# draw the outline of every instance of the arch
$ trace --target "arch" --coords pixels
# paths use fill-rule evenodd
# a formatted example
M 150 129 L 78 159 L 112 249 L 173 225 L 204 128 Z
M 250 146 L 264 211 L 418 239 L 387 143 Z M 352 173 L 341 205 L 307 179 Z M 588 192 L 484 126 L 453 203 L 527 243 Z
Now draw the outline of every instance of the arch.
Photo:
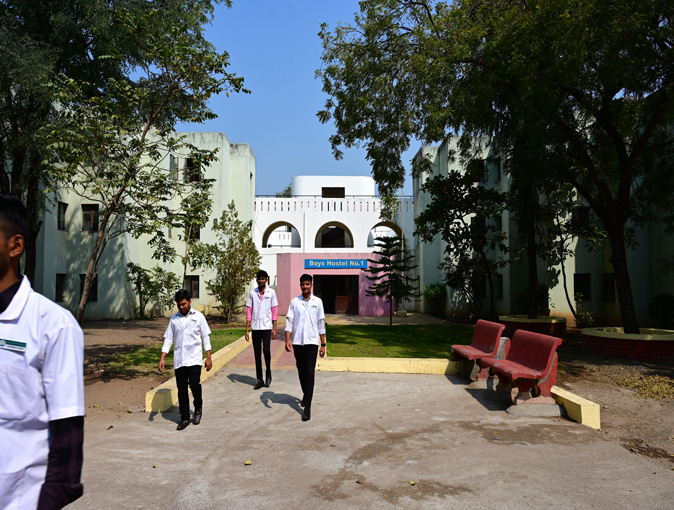
M 262 240 L 261 248 L 269 248 L 269 240 L 272 235 L 278 228 L 283 227 L 289 227 L 291 236 L 290 237 L 290 244 L 288 247 L 296 248 L 297 247 L 301 247 L 301 243 L 302 241 L 298 231 L 292 223 L 285 221 L 278 221 L 269 225 L 264 232 Z
M 381 221 L 372 226 L 368 235 L 367 244 L 368 247 L 375 247 L 375 239 L 374 230 L 380 227 L 386 227 L 390 229 L 398 236 L 404 239 L 404 235 L 400 226 L 394 222 L 390 221 Z
M 335 221 L 326 223 L 318 229 L 315 239 L 315 248 L 322 248 L 331 247 L 338 248 L 353 248 L 354 244 L 353 235 L 348 227 L 343 223 Z

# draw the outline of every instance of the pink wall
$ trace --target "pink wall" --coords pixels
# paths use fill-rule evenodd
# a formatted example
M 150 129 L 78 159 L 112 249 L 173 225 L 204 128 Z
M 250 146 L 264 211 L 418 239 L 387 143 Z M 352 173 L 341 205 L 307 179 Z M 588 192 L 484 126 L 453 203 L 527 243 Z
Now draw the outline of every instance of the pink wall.
M 291 299 L 301 294 L 299 280 L 300 276 L 305 273 L 313 275 L 359 275 L 359 316 L 379 316 L 388 315 L 389 311 L 388 305 L 384 298 L 367 296 L 366 291 L 372 283 L 365 277 L 366 273 L 361 269 L 304 269 L 305 259 L 360 259 L 377 258 L 371 253 L 289 253 L 277 255 L 277 284 L 276 291 L 279 303 L 279 314 L 285 315 Z

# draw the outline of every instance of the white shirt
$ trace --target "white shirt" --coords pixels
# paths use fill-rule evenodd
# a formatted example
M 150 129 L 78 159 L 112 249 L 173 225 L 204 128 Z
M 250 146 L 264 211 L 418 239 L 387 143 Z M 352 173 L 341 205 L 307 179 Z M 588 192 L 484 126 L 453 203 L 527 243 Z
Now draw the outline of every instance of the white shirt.
M 285 331 L 291 332 L 292 344 L 297 345 L 320 345 L 320 335 L 325 333 L 325 317 L 322 300 L 312 294 L 307 301 L 301 295 L 292 299 L 286 315 L 286 324 Z
M 270 330 L 273 328 L 272 315 L 272 308 L 278 305 L 276 292 L 267 286 L 261 299 L 259 288 L 252 290 L 249 294 L 246 306 L 252 308 L 251 330 Z
M 172 316 L 164 336 L 164 343 L 161 351 L 167 354 L 170 350 L 172 343 L 174 343 L 174 368 L 178 368 L 188 366 L 201 365 L 203 359 L 202 344 L 203 338 L 203 346 L 205 351 L 211 351 L 210 337 L 211 331 L 203 314 L 191 307 L 188 313 L 185 317 L 179 311 Z
M 0 509 L 35 509 L 46 474 L 49 448 L 48 437 L 48 421 L 84 415 L 83 364 L 83 332 L 73 317 L 68 311 L 32 290 L 26 276 L 8 307 L 0 316 Z

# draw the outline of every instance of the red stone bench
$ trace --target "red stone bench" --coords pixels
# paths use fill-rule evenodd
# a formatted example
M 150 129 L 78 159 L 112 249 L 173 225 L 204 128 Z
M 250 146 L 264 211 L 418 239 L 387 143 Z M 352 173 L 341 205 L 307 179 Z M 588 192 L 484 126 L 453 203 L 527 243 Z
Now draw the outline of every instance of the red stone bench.
M 514 334 L 508 354 L 503 360 L 491 359 L 482 360 L 483 365 L 492 369 L 499 376 L 499 386 L 496 390 L 509 391 L 513 384 L 518 388 L 519 394 L 515 400 L 515 403 L 526 401 L 533 403 L 554 403 L 551 393 L 551 389 L 556 382 L 557 370 L 557 356 L 556 349 L 561 344 L 562 339 L 538 333 L 518 329 Z
M 491 358 L 503 359 L 507 355 L 509 346 L 509 338 L 501 337 L 506 325 L 482 320 L 478 320 L 475 327 L 471 345 L 452 345 L 453 353 L 453 360 L 462 362 L 461 374 L 468 377 L 473 381 L 478 380 L 489 378 L 489 371 L 481 362 L 482 359 Z

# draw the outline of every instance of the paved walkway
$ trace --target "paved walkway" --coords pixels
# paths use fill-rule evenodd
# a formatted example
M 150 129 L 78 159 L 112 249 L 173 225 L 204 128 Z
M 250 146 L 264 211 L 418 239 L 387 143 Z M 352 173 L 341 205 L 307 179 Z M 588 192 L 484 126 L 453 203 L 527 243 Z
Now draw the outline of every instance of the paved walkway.
M 122 414 L 107 422 L 88 422 L 85 436 L 84 497 L 67 508 L 78 509 L 295 509 L 521 509 L 528 508 L 669 509 L 674 499 L 674 472 L 632 454 L 594 430 L 560 418 L 525 418 L 508 415 L 501 406 L 486 399 L 483 391 L 468 389 L 461 380 L 444 376 L 318 372 L 311 422 L 301 422 L 298 402 L 301 392 L 295 370 L 275 370 L 271 388 L 254 391 L 255 369 L 230 364 L 204 383 L 204 417 L 202 423 L 176 432 L 179 412 Z

